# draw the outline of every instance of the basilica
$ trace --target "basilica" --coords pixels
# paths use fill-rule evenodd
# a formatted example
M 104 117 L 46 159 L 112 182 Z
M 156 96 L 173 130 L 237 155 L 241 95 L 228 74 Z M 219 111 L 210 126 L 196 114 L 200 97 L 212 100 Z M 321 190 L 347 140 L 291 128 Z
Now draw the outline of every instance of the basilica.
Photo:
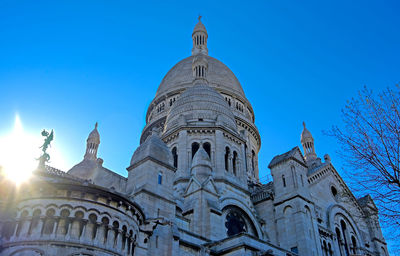
M 313 136 L 304 123 L 299 142 L 293 141 L 293 148 L 272 158 L 268 167 L 273 180 L 265 185 L 259 182 L 258 152 L 261 146 L 261 138 L 255 123 L 255 113 L 239 81 L 230 69 L 220 61 L 208 55 L 208 33 L 200 18 L 192 33 L 193 47 L 190 56 L 178 62 L 163 78 L 146 114 L 146 123 L 140 138 L 140 146 L 134 151 L 125 176 L 106 168 L 97 153 L 100 143 L 101 126 L 96 125 L 87 137 L 84 159 L 66 172 L 47 166 L 37 169 L 28 183 L 17 188 L 0 177 L 0 255 L 21 256 L 79 255 L 104 256 L 130 255 L 143 256 L 263 256 L 348 256 L 355 255 L 388 256 L 386 243 L 381 231 L 377 208 L 369 195 L 359 198 L 354 196 L 336 170 L 327 153 L 321 158 L 316 153 Z

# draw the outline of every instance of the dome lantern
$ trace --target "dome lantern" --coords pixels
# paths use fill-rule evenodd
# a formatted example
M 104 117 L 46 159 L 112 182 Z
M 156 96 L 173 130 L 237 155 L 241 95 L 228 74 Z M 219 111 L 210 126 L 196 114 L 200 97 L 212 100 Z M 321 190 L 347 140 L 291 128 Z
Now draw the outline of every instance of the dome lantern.
M 97 129 L 98 124 L 96 121 L 95 127 L 91 133 L 89 135 L 87 141 L 87 145 L 86 152 L 84 158 L 85 159 L 96 160 L 97 158 L 97 152 L 100 142 L 100 138 L 99 133 Z
M 207 78 L 208 62 L 204 54 L 199 54 L 193 57 L 192 67 L 193 77 L 195 81 L 198 80 L 202 80 L 202 81 L 207 83 Z
M 199 16 L 198 20 L 199 20 L 194 29 L 192 35 L 193 44 L 192 55 L 196 55 L 200 53 L 207 55 L 208 55 L 207 42 L 208 36 L 207 31 L 204 25 L 201 21 L 201 16 Z
M 314 141 L 313 137 L 311 133 L 306 127 L 306 125 L 304 121 L 303 124 L 303 130 L 301 134 L 301 144 L 302 144 L 305 156 L 307 162 L 311 162 L 317 158 L 317 156 L 315 152 Z

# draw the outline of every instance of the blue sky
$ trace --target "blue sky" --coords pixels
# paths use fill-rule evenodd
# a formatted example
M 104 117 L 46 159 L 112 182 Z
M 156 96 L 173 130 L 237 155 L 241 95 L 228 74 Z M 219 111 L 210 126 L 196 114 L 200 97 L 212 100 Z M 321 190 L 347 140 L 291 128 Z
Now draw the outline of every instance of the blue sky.
M 339 171 L 342 165 L 335 152 L 338 148 L 334 140 L 321 132 L 340 122 L 340 109 L 365 85 L 376 91 L 400 82 L 400 21 L 399 17 L 400 1 L 257 1 L 248 3 L 243 1 L 137 1 L 31 1 L 1 0 L 0 8 L 0 134 L 13 128 L 15 114 L 19 114 L 25 129 L 38 134 L 42 128 L 54 128 L 56 135 L 53 147 L 59 147 L 67 164 L 62 168 L 69 168 L 83 158 L 86 137 L 98 120 L 101 139 L 99 153 L 106 167 L 124 175 L 132 154 L 139 143 L 140 134 L 145 124 L 145 113 L 164 75 L 175 63 L 191 54 L 191 32 L 197 21 L 198 13 L 202 15 L 209 34 L 208 46 L 210 55 L 222 61 L 236 74 L 255 112 L 257 126 L 263 139 L 259 157 L 260 177 L 269 174 L 267 166 L 273 156 L 283 153 L 300 144 L 300 136 L 303 120 L 314 136 L 316 149 L 320 157 L 328 152 Z

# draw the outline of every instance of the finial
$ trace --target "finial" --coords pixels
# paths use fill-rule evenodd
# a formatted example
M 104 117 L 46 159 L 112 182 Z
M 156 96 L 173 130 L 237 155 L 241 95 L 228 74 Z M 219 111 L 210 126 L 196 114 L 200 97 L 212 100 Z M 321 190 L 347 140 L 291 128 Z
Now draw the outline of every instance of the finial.
M 98 122 L 96 122 L 95 124 L 95 128 L 96 130 L 98 126 Z
M 198 17 L 199 22 L 201 22 L 202 15 L 201 17 L 200 13 Z
M 306 128 L 306 124 L 303 120 L 303 128 L 305 129 Z

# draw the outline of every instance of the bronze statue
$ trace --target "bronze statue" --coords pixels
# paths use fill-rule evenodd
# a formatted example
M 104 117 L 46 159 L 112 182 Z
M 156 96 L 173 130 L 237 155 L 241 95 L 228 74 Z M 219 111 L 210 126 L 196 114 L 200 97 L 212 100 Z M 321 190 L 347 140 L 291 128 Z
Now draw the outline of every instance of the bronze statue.
M 50 156 L 46 151 L 50 145 L 51 141 L 53 140 L 54 136 L 53 130 L 49 133 L 48 131 L 44 130 L 41 133 L 41 135 L 45 137 L 43 145 L 41 146 L 43 154 L 39 157 L 39 169 L 44 169 L 45 167 L 45 163 L 49 161 L 50 160 Z

